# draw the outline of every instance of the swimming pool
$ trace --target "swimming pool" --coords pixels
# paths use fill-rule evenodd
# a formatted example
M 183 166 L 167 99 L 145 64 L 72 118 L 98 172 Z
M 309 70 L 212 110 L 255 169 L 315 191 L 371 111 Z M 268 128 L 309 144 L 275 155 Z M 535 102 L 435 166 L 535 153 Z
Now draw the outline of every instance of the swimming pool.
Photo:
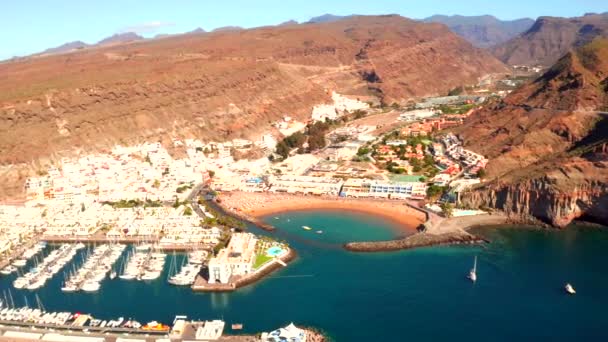
M 268 256 L 274 257 L 280 255 L 282 252 L 283 254 L 283 249 L 277 246 L 274 246 L 266 250 L 267 257 Z

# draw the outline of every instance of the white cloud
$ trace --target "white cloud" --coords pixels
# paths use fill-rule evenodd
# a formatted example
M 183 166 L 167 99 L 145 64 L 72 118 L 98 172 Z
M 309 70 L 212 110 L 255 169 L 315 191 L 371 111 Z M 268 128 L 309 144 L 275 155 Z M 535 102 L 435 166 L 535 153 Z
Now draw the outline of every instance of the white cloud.
M 120 30 L 119 29 L 119 33 L 133 32 L 139 34 L 153 33 L 157 31 L 162 28 L 173 26 L 176 24 L 169 22 L 155 21 L 152 22 L 142 23 L 126 27 Z

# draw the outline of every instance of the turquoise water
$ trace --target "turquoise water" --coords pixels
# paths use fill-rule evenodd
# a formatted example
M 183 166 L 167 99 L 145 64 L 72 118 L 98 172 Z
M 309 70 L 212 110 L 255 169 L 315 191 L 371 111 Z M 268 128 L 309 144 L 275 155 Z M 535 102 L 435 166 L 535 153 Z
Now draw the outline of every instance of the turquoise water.
M 556 341 L 586 340 L 599 341 L 608 339 L 608 317 L 604 310 L 608 305 L 608 231 L 572 229 L 563 232 L 552 232 L 505 229 L 482 230 L 494 242 L 484 247 L 443 247 L 374 254 L 360 254 L 344 251 L 340 246 L 347 241 L 383 240 L 400 234 L 390 223 L 364 215 L 347 215 L 334 212 L 313 211 L 289 213 L 266 219 L 280 229 L 275 233 L 257 232 L 288 241 L 298 252 L 298 259 L 266 280 L 233 293 L 193 294 L 189 289 L 169 286 L 163 279 L 149 283 L 120 280 L 106 280 L 98 294 L 65 294 L 60 291 L 61 275 L 55 276 L 38 294 L 47 309 L 88 312 L 101 318 L 132 317 L 143 322 L 154 320 L 171 322 L 175 314 L 185 314 L 194 319 L 223 319 L 230 323 L 244 323 L 244 332 L 267 331 L 291 322 L 321 328 L 336 341 L 378 341 L 382 339 L 426 341 L 450 340 L 525 341 L 551 340 Z M 476 254 L 478 258 L 478 282 L 474 285 L 465 278 Z M 14 299 L 21 306 L 24 294 L 32 304 L 35 296 L 27 291 L 11 289 Z M 570 281 L 579 293 L 575 296 L 565 296 L 562 287 Z M 14 276 L 0 278 L 0 290 L 7 290 Z M 302 229 L 303 224 L 314 229 L 309 231 Z
M 280 255 L 283 251 L 283 249 L 279 247 L 275 246 L 274 247 L 268 248 L 266 252 L 267 255 L 270 256 L 274 257 Z

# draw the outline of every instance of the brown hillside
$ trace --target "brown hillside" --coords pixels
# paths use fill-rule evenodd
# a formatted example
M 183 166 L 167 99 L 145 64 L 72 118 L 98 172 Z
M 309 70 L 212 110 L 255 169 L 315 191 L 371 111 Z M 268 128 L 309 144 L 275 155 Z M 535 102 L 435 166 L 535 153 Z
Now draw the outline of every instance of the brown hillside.
M 309 117 L 312 106 L 329 100 L 329 89 L 345 94 L 376 95 L 388 102 L 424 95 L 444 93 L 458 85 L 474 82 L 485 74 L 507 71 L 505 66 L 487 53 L 475 48 L 440 24 L 424 24 L 396 16 L 356 17 L 332 23 L 295 25 L 193 35 L 185 35 L 118 45 L 88 48 L 67 54 L 28 58 L 20 61 L 0 63 L 0 165 L 25 163 L 77 148 L 94 149 L 120 142 L 125 143 L 168 136 L 189 136 L 208 140 L 254 136 L 269 128 L 269 123 L 287 114 L 302 119 Z
M 510 65 L 539 65 L 550 66 L 567 53 L 570 49 L 580 47 L 591 42 L 595 37 L 608 37 L 608 13 L 603 14 L 593 14 L 574 18 L 540 17 L 530 29 L 519 36 L 496 46 L 491 49 L 494 55 L 502 61 Z
M 608 116 L 599 112 L 607 106 L 608 65 L 605 61 L 608 54 L 608 40 L 597 40 L 592 43 L 565 56 L 540 78 L 516 91 L 505 99 L 477 113 L 458 130 L 467 147 L 484 154 L 491 159 L 487 167 L 490 181 L 466 197 L 470 204 L 497 207 L 516 214 L 531 215 L 553 224 L 562 226 L 578 216 L 589 215 L 608 223 L 608 211 L 599 210 L 608 200 Z

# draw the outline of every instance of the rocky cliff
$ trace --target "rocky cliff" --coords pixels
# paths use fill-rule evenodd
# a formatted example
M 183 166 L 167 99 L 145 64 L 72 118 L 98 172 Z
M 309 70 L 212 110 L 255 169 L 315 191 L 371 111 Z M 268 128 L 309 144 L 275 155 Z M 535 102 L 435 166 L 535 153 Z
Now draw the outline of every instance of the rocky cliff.
M 608 13 L 602 14 L 591 14 L 580 17 L 571 18 L 549 17 L 539 17 L 531 28 L 517 37 L 496 46 L 491 49 L 494 55 L 502 61 L 510 65 L 539 65 L 549 66 L 553 64 L 571 49 L 580 47 L 590 42 L 595 38 L 608 36 Z
M 307 120 L 314 105 L 329 101 L 331 90 L 354 95 L 375 95 L 388 102 L 430 94 L 442 94 L 458 85 L 475 82 L 485 74 L 506 71 L 506 67 L 488 53 L 475 48 L 442 25 L 420 23 L 397 16 L 355 17 L 329 23 L 293 25 L 194 35 L 183 35 L 119 45 L 90 48 L 60 55 L 32 57 L 0 65 L 0 165 L 27 164 L 37 166 L 61 155 L 86 150 L 98 150 L 113 144 L 177 137 L 195 137 L 203 140 L 240 138 L 254 138 L 270 128 L 270 123 L 286 115 Z M 14 186 L 12 194 L 22 189 L 11 168 L 5 173 L 0 172 L 0 182 L 5 186 Z
M 535 218 L 556 226 L 565 226 L 574 219 L 581 217 L 608 224 L 608 113 L 602 112 L 608 103 L 607 91 L 608 77 L 608 40 L 596 40 L 590 44 L 566 55 L 543 76 L 513 93 L 505 99 L 497 102 L 475 114 L 457 132 L 464 140 L 466 146 L 489 157 L 487 181 L 462 197 L 465 204 L 475 207 L 491 207 L 500 209 L 519 218 Z

